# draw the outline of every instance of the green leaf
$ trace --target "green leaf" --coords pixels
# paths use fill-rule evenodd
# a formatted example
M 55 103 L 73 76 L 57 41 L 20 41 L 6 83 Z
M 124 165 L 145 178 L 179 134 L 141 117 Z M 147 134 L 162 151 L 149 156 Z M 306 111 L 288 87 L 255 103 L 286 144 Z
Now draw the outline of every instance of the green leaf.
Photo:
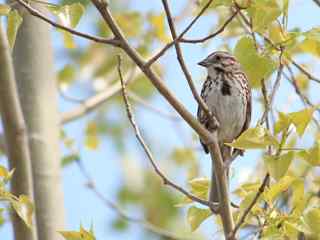
M 138 12 L 132 11 L 130 12 L 121 12 L 121 14 L 116 14 L 115 17 L 116 20 L 127 37 L 134 37 L 141 33 L 143 29 L 143 22 L 142 15 Z
M 246 195 L 242 201 L 241 201 L 239 210 L 238 219 L 239 220 L 241 216 L 242 218 L 243 213 L 247 208 L 248 210 L 249 205 L 251 205 L 257 194 L 256 190 Z M 258 202 L 260 201 L 261 197 L 261 195 L 256 202 L 256 203 L 251 209 L 250 213 L 255 213 L 255 214 L 260 211 L 261 208 L 259 207 Z
M 209 179 L 204 177 L 199 177 L 201 178 L 195 178 L 191 180 L 188 182 L 191 189 L 191 193 L 200 198 L 206 200 L 208 196 L 208 191 L 210 183 Z M 193 202 L 192 200 L 185 196 L 184 196 L 181 202 L 175 205 L 177 207 L 182 207 L 189 204 Z
M 292 205 L 293 215 L 297 217 L 300 217 L 302 213 L 305 208 L 305 204 L 306 202 L 304 188 L 304 183 L 303 179 L 299 178 L 292 183 Z
M 316 234 L 320 234 L 320 209 L 318 208 L 313 208 L 305 214 L 304 219 L 305 221 L 312 233 Z
M 80 158 L 79 154 L 73 154 L 75 153 L 68 155 L 63 157 L 61 164 L 63 168 L 64 167 L 71 164 L 72 163 L 80 159 Z
M 291 121 L 295 126 L 298 133 L 300 137 L 304 134 L 306 128 L 310 122 L 312 118 L 315 108 L 307 108 L 301 111 L 290 113 L 289 116 L 291 120 Z
M 92 230 L 92 229 L 89 231 L 85 230 L 81 225 L 80 227 L 80 231 L 59 231 L 59 233 L 63 236 L 65 240 L 94 240 L 96 239 Z
M 20 195 L 18 199 L 19 200 L 12 200 L 10 201 L 12 206 L 21 219 L 23 220 L 28 227 L 31 227 L 32 225 L 32 215 L 33 217 L 34 208 L 33 204 L 27 195 Z
M 155 36 L 162 42 L 168 42 L 170 39 L 166 33 L 166 27 L 165 15 L 163 14 L 157 15 L 151 14 L 148 19 L 151 24 L 152 25 Z
M 59 84 L 63 84 L 68 85 L 73 81 L 76 74 L 76 72 L 74 66 L 69 64 L 67 64 L 58 72 L 58 76 Z
M 253 3 L 248 10 L 248 12 L 252 19 L 252 24 L 254 32 L 255 31 L 262 31 L 267 27 L 280 16 L 281 12 L 281 10 L 276 0 L 260 0 L 258 1 L 254 1 Z
M 9 5 L 5 4 L 0 4 L 0 16 L 4 16 L 3 15 L 7 16 L 9 13 L 11 9 L 11 7 Z
M 19 14 L 17 10 L 13 10 L 12 12 L 11 10 L 8 16 L 7 31 L 8 41 L 11 49 L 13 49 L 16 38 L 17 32 L 23 20 L 21 16 Z
M 196 161 L 196 159 L 195 152 L 190 148 L 175 148 L 172 153 L 171 156 L 172 159 L 175 160 L 176 163 L 180 165 L 184 165 Z
M 0 178 L 3 178 L 4 182 L 5 182 L 9 181 L 12 177 L 13 173 L 14 173 L 15 169 L 13 169 L 10 171 L 9 171 L 4 167 L 0 165 Z
M 188 221 L 191 227 L 191 230 L 194 231 L 199 227 L 201 223 L 205 220 L 212 214 L 210 210 L 206 209 L 202 209 L 193 206 L 188 209 L 187 218 Z
M 297 179 L 291 176 L 285 176 L 282 178 L 276 183 L 272 185 L 271 186 L 267 191 L 265 191 L 263 195 L 265 200 L 270 203 L 281 193 L 287 190 L 293 182 L 294 181 Z
M 280 155 L 281 156 L 266 156 L 265 158 L 265 162 L 267 166 L 268 170 L 268 171 L 273 178 L 277 180 L 280 180 L 287 172 L 292 161 L 294 156 L 294 152 L 293 151 L 289 151 L 288 153 Z
M 209 188 L 210 182 L 208 178 L 202 177 L 200 178 L 195 178 L 189 181 L 189 184 L 193 193 L 199 193 L 204 194 L 202 193 L 207 193 Z
M 298 153 L 299 156 L 313 166 L 320 166 L 320 140 L 317 140 L 314 145 L 313 147 L 308 150 L 303 150 Z
M 97 126 L 95 122 L 89 122 L 86 128 L 85 146 L 89 149 L 94 150 L 95 150 L 99 147 L 100 143 L 100 141 L 98 135 L 98 130 Z
M 74 4 L 64 6 L 59 9 L 57 15 L 62 23 L 67 26 L 72 27 L 70 28 L 75 28 L 78 24 L 85 10 L 85 9 L 82 4 L 78 3 L 74 3 Z
M 252 39 L 248 37 L 243 37 L 238 41 L 234 50 L 234 54 L 239 62 L 240 62 L 243 69 L 247 75 L 249 80 L 252 87 L 256 88 L 260 86 L 261 79 L 266 78 L 274 71 L 275 67 L 275 63 L 268 57 L 259 55 L 255 48 L 254 43 Z
M 277 134 L 284 130 L 288 128 L 291 123 L 291 121 L 290 117 L 286 114 L 282 112 L 279 112 L 279 117 L 278 121 L 274 124 L 274 130 L 275 134 Z
M 263 149 L 270 145 L 277 146 L 278 146 L 278 143 L 276 139 L 269 133 L 267 129 L 266 129 L 261 126 L 259 126 L 255 128 L 250 128 L 248 129 L 239 136 L 234 142 L 230 143 L 225 143 L 226 145 L 231 146 L 235 148 L 242 149 Z

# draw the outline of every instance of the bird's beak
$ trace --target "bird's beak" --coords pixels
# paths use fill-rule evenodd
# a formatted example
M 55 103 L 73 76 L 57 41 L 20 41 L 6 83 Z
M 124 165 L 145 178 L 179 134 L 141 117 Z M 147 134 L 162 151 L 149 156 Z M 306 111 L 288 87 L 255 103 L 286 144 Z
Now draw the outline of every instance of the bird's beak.
M 209 65 L 209 61 L 208 63 L 207 59 L 205 59 L 201 61 L 197 64 L 204 67 L 208 67 Z

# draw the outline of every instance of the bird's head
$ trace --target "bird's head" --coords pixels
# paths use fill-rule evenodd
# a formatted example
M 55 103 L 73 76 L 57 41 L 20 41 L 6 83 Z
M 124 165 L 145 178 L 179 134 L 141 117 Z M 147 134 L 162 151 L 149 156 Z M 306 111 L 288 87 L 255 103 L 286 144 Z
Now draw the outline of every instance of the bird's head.
M 218 71 L 223 71 L 225 72 L 232 71 L 240 69 L 240 65 L 237 61 L 234 56 L 227 52 L 221 51 L 216 51 L 211 54 L 206 58 L 197 64 L 200 64 L 198 65 L 205 67 L 209 70 Z

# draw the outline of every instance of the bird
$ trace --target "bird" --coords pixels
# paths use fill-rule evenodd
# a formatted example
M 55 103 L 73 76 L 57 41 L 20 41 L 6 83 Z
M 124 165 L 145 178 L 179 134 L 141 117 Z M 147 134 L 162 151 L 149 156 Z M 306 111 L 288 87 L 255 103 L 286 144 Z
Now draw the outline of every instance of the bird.
M 197 113 L 198 120 L 209 132 L 217 131 L 217 137 L 219 146 L 226 169 L 227 179 L 229 174 L 229 166 L 236 156 L 243 155 L 243 150 L 237 149 L 233 149 L 223 143 L 230 143 L 238 137 L 249 128 L 251 117 L 252 106 L 251 101 L 251 90 L 248 79 L 240 64 L 234 56 L 228 52 L 224 51 L 215 51 L 197 64 L 207 69 L 207 78 L 203 84 L 200 96 L 207 105 L 209 110 L 218 121 L 219 126 L 216 130 L 216 125 L 213 121 L 199 105 Z M 209 197 L 209 201 L 214 202 L 219 202 L 217 187 L 215 176 L 214 168 L 212 165 L 211 182 Z M 209 153 L 208 147 L 204 141 L 199 138 L 205 153 Z

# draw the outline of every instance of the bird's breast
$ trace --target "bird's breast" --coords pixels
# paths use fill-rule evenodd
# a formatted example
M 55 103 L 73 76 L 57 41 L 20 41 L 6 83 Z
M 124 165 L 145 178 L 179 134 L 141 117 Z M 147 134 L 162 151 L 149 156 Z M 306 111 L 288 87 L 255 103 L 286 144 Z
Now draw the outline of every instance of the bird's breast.
M 217 76 L 212 79 L 211 83 L 207 83 L 207 88 L 203 96 L 209 108 L 216 117 L 220 124 L 218 132 L 219 141 L 226 142 L 230 142 L 236 138 L 240 133 L 244 125 L 246 118 L 246 100 L 240 85 L 235 81 L 226 78 L 226 76 L 221 77 Z

